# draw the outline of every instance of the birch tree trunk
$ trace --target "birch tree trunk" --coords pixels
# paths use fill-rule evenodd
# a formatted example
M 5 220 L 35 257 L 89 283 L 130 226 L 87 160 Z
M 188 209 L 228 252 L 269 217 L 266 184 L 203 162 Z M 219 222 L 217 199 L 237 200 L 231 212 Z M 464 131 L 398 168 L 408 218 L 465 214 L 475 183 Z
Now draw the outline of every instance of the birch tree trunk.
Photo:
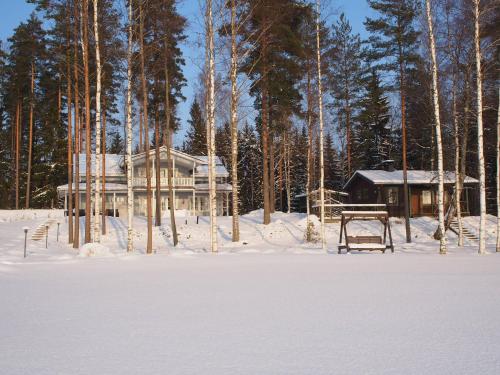
M 238 103 L 237 74 L 238 64 L 238 60 L 236 40 L 237 36 L 236 17 L 236 0 L 231 0 L 231 69 L 230 73 L 231 83 L 231 160 L 232 203 L 232 241 L 237 243 L 240 239 L 239 224 L 239 204 L 238 181 L 238 173 L 237 169 L 238 165 L 238 121 L 237 117 Z
M 316 42 L 317 62 L 318 84 L 318 101 L 320 133 L 319 140 L 320 144 L 320 200 L 321 210 L 320 214 L 321 226 L 321 235 L 322 249 L 326 252 L 325 223 L 325 208 L 324 185 L 324 140 L 323 111 L 322 107 L 323 103 L 322 96 L 322 85 L 321 64 L 320 41 L 320 0 L 316 0 L 316 10 L 317 14 L 316 23 Z
M 28 154 L 28 162 L 27 175 L 25 208 L 28 209 L 30 205 L 31 176 L 32 164 L 32 158 L 33 136 L 33 123 L 34 101 L 35 71 L 34 61 L 32 61 L 31 68 L 31 76 L 30 99 L 29 129 Z
M 78 59 L 78 50 L 79 30 L 78 26 L 79 20 L 79 13 L 78 9 L 80 5 L 79 1 L 75 0 L 74 11 L 74 49 L 73 47 L 74 55 L 73 69 L 74 87 L 74 107 L 75 115 L 74 119 L 75 137 L 74 149 L 75 159 L 75 216 L 73 242 L 73 248 L 78 249 L 80 242 L 80 171 L 79 166 L 80 162 L 79 160 L 81 147 L 80 146 L 80 117 L 79 86 Z
M 311 110 L 312 103 L 311 82 L 310 65 L 308 59 L 307 68 L 307 125 L 308 129 L 307 146 L 307 169 L 306 192 L 306 213 L 307 217 L 306 222 L 306 241 L 310 242 L 312 240 L 309 228 L 310 226 L 310 198 L 312 178 L 311 179 L 312 171 L 312 139 L 313 135 L 312 120 L 312 108 Z
M 66 8 L 67 16 L 67 23 L 66 25 L 67 29 L 66 58 L 67 99 L 67 133 L 68 131 L 67 145 L 68 185 L 68 243 L 73 243 L 73 193 L 72 189 L 73 175 L 73 151 L 72 136 L 73 138 L 72 129 L 72 88 L 71 65 L 70 55 L 71 47 L 71 0 L 67 0 Z
M 211 252 L 217 252 L 217 240 L 216 211 L 217 207 L 216 196 L 215 153 L 215 94 L 214 83 L 215 77 L 214 54 L 214 40 L 212 14 L 212 0 L 207 0 L 206 5 L 206 29 L 207 33 L 206 38 L 206 47 L 208 51 L 208 99 L 207 127 L 208 159 L 209 200 L 210 222 L 210 230 Z
M 497 235 L 496 248 L 496 252 L 500 252 L 500 87 L 498 93 L 499 97 L 499 101 L 497 109 L 497 143 L 496 147 L 497 155 L 497 168 L 496 179 L 497 187 L 496 185 L 497 191 Z
M 483 139 L 483 128 L 482 113 L 483 109 L 482 100 L 482 87 L 481 64 L 480 34 L 479 25 L 479 0 L 474 0 L 475 42 L 476 75 L 477 91 L 477 117 L 478 155 L 479 180 L 480 192 L 480 213 L 479 246 L 478 253 L 483 255 L 486 251 L 485 247 L 486 243 L 486 188 L 484 152 Z
M 84 72 L 85 100 L 85 138 L 86 160 L 86 182 L 85 229 L 85 243 L 91 242 L 91 216 L 92 212 L 91 191 L 92 178 L 91 173 L 91 138 L 90 119 L 91 115 L 90 110 L 90 95 L 89 72 L 88 40 L 88 0 L 82 0 L 82 18 L 81 16 L 83 30 L 82 53 Z
M 102 217 L 102 223 L 101 227 L 102 231 L 102 235 L 106 234 L 106 200 L 106 151 L 107 153 L 106 146 L 106 98 L 107 97 L 103 96 L 102 115 L 102 154 L 102 194 L 101 203 L 102 207 L 101 211 Z
M 440 238 L 440 254 L 446 254 L 447 250 L 445 227 L 444 187 L 444 174 L 442 142 L 440 116 L 439 98 L 438 89 L 438 78 L 435 45 L 432 16 L 430 6 L 430 0 L 426 0 L 426 12 L 429 31 L 429 36 L 431 53 L 432 71 L 432 80 L 434 112 L 436 132 L 437 155 L 438 165 L 438 211 Z
M 160 141 L 159 118 L 159 110 L 157 105 L 155 111 L 155 192 L 156 196 L 155 203 L 155 226 L 161 226 L 161 172 L 161 168 L 160 161 L 161 163 L 160 154 Z
M 171 154 L 172 140 L 170 124 L 171 115 L 170 98 L 170 84 L 168 66 L 166 57 L 165 62 L 165 105 L 166 125 L 165 138 L 163 143 L 165 144 L 167 152 L 167 172 L 168 194 L 168 202 L 170 202 L 170 209 L 169 209 L 172 234 L 174 247 L 178 245 L 178 236 L 176 226 L 173 187 L 174 189 L 173 178 L 173 166 Z M 166 47 L 164 51 L 169 51 Z
M 144 17 L 142 3 L 139 4 L 139 13 L 140 25 L 139 29 L 141 74 L 141 78 L 143 102 L 143 109 L 145 137 L 144 141 L 145 145 L 146 181 L 146 191 L 147 221 L 147 245 L 146 250 L 147 254 L 152 254 L 152 202 L 151 176 L 150 153 L 150 148 L 148 118 L 148 94 L 145 76 L 144 42 Z
M 101 193 L 100 189 L 101 175 L 100 169 L 101 163 L 101 83 L 102 69 L 100 57 L 99 27 L 98 18 L 98 0 L 93 0 L 94 20 L 94 28 L 96 63 L 96 125 L 95 148 L 95 195 L 94 202 L 95 206 L 94 211 L 94 242 L 101 242 L 101 226 L 100 222 L 101 216 Z
M 127 131 L 126 135 L 127 139 L 127 152 L 126 156 L 127 176 L 127 213 L 128 217 L 127 238 L 127 252 L 133 252 L 133 212 L 134 206 L 133 201 L 132 178 L 132 128 L 132 60 L 133 38 L 133 26 L 132 1 L 129 1 L 128 8 L 128 37 L 127 60 L 127 82 L 126 105 L 126 127 Z

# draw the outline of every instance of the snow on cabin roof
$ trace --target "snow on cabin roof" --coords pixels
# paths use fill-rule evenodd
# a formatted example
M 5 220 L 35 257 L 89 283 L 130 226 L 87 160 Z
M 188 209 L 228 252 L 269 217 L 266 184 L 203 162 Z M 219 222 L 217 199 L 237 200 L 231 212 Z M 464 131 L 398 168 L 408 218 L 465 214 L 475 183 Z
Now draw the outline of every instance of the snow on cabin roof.
M 201 155 L 192 156 L 197 159 L 198 159 L 204 163 L 208 164 L 208 156 L 202 155 Z M 218 165 L 223 165 L 222 159 L 218 156 L 215 156 L 215 164 Z
M 229 175 L 227 170 L 225 166 L 223 165 L 216 165 L 215 168 L 216 176 L 219 177 L 226 177 Z M 208 172 L 209 166 L 205 164 L 201 165 L 196 166 L 196 175 L 199 176 L 208 176 Z
M 374 184 L 403 184 L 403 171 L 401 170 L 388 171 L 384 170 L 357 170 L 345 185 L 344 189 L 349 185 L 356 175 L 358 175 L 370 181 Z M 408 170 L 407 175 L 408 184 L 412 185 L 423 184 L 438 184 L 438 176 L 437 171 L 415 170 Z M 455 173 L 450 171 L 444 171 L 444 183 L 455 183 Z M 466 175 L 464 182 L 467 183 L 478 183 L 477 179 L 467 176 Z
M 106 182 L 105 186 L 105 190 L 109 193 L 114 192 L 126 192 L 127 190 L 127 185 L 125 184 L 112 183 Z M 68 184 L 64 184 L 57 187 L 57 190 L 60 194 L 68 191 Z M 79 186 L 80 191 L 84 191 L 86 188 L 86 184 L 84 183 L 80 183 Z M 91 183 L 91 190 L 95 191 L 95 183 Z M 75 185 L 77 184 L 73 184 L 72 188 L 74 193 L 75 189 Z M 102 185 L 101 188 L 102 190 Z
M 124 175 L 124 156 L 117 154 L 110 154 L 106 153 L 105 168 L 106 166 L 106 176 L 119 176 Z M 80 176 L 84 176 L 86 173 L 86 154 L 80 154 L 79 159 L 79 172 Z M 95 154 L 91 154 L 91 174 L 95 176 Z M 77 157 L 74 155 L 74 164 Z M 101 172 L 102 174 L 102 166 L 100 166 Z

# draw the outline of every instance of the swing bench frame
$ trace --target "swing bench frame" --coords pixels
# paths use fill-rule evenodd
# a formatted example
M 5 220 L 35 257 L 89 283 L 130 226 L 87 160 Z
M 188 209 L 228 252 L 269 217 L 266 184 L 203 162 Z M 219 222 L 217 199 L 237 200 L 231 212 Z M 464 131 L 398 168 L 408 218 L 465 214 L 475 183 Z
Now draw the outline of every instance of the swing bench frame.
M 348 254 L 351 250 L 356 250 L 360 251 L 365 250 L 373 251 L 378 250 L 385 254 L 386 249 L 390 249 L 392 253 L 394 253 L 394 249 L 388 211 L 343 211 L 341 214 L 341 226 L 339 243 L 338 248 L 338 253 L 341 254 L 341 249 L 346 249 Z M 360 236 L 350 236 L 347 232 L 347 224 L 352 221 L 367 221 L 371 220 L 378 220 L 384 225 L 383 236 L 364 235 Z M 345 244 L 341 242 L 344 236 L 345 240 Z M 389 243 L 386 242 L 388 238 Z

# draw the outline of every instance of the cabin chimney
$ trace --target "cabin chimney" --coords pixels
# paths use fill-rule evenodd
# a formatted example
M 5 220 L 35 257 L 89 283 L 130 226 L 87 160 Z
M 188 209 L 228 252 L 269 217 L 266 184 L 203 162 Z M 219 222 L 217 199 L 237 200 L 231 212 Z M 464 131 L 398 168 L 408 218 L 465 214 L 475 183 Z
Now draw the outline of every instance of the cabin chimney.
M 394 165 L 394 160 L 385 160 L 381 162 L 383 170 L 385 171 L 392 172 L 395 170 Z

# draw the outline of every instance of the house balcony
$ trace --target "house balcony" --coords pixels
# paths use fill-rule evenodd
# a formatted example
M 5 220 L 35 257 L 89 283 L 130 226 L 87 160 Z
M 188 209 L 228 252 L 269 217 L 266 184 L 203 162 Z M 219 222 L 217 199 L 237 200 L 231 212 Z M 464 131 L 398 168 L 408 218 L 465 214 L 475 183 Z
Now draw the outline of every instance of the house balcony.
M 174 187 L 190 187 L 194 186 L 194 181 L 192 177 L 173 177 L 172 182 Z M 144 177 L 133 177 L 133 187 L 146 187 L 147 183 L 147 179 Z M 163 188 L 168 186 L 168 178 L 162 177 L 160 180 L 160 184 Z M 151 182 L 152 187 L 156 187 L 156 178 L 152 175 Z

